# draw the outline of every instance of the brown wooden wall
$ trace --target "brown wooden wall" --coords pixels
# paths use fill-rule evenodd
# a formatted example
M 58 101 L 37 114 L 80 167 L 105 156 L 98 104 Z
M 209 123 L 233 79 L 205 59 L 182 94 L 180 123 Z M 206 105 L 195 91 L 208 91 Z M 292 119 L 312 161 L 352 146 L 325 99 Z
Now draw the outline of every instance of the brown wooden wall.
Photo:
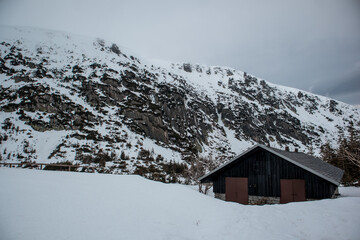
M 260 148 L 257 148 L 245 155 L 239 160 L 227 166 L 212 177 L 214 185 L 213 189 L 215 193 L 225 193 L 225 177 L 244 177 L 248 178 L 248 194 L 258 196 L 267 196 L 280 197 L 280 179 L 304 179 L 305 181 L 306 199 L 320 199 L 333 197 L 332 196 L 338 186 L 325 180 L 312 173 L 289 162 L 275 155 Z

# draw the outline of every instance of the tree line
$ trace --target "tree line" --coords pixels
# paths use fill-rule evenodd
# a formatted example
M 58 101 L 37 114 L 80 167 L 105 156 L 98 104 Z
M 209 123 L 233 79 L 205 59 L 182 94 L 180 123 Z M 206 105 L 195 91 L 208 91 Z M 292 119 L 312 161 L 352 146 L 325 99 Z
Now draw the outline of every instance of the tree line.
M 339 133 L 338 147 L 333 147 L 329 142 L 325 144 L 321 147 L 321 153 L 323 160 L 339 168 L 344 170 L 344 174 L 342 180 L 342 184 L 346 186 L 360 186 L 360 131 L 355 128 L 353 123 L 351 122 L 347 129 L 347 134 L 343 133 Z

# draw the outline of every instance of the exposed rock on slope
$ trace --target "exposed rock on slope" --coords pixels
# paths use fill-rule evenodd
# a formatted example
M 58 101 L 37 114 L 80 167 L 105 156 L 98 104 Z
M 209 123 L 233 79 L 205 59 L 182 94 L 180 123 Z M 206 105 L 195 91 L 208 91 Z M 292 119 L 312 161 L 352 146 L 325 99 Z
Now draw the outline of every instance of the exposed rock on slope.
M 212 67 L 188 64 L 155 63 L 147 61 L 114 44 L 99 39 L 91 40 L 65 33 L 23 28 L 10 28 L 2 27 L 0 33 L 0 76 L 1 156 L 4 161 L 29 161 L 46 162 L 69 161 L 85 165 L 101 166 L 102 171 L 112 172 L 137 173 L 163 181 L 185 181 L 187 169 L 194 165 L 194 158 L 205 156 L 219 163 L 257 142 L 279 147 L 286 145 L 298 148 L 303 151 L 314 150 L 327 141 L 334 142 L 339 131 L 343 131 L 351 120 L 356 123 L 360 117 L 359 110 L 349 105 L 299 90 L 275 85 L 240 71 L 224 67 Z

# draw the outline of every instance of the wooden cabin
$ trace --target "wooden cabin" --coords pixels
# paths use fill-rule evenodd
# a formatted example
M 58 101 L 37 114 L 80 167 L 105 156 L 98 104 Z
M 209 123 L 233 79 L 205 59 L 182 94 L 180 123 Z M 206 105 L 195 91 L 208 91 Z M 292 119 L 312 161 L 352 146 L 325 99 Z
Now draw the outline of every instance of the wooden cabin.
M 198 179 L 202 183 L 213 183 L 213 189 L 216 198 L 246 204 L 268 204 L 283 203 L 330 198 L 334 198 L 338 192 L 337 190 L 343 175 L 343 170 L 329 164 L 317 158 L 298 151 L 292 152 L 285 150 L 281 150 L 265 146 L 266 145 L 258 144 L 237 156 L 223 165 Z

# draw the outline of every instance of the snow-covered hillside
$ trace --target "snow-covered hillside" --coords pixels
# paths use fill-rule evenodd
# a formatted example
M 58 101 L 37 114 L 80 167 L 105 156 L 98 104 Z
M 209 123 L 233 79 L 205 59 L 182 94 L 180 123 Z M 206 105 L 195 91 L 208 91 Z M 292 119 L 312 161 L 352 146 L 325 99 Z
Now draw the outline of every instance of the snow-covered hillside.
M 275 240 L 304 239 L 351 240 L 358 239 L 360 235 L 359 223 L 360 219 L 360 188 L 340 188 L 340 193 L 345 195 L 337 199 L 292 203 L 280 205 L 248 206 L 222 201 L 199 193 L 186 186 L 175 184 L 167 184 L 151 181 L 138 176 L 128 176 L 46 171 L 0 168 L 0 239 L 7 240 L 89 239 L 157 239 L 229 239 L 262 239 Z
M 0 27 L 0 156 L 2 161 L 68 162 L 94 166 L 104 172 L 119 173 L 135 173 L 163 181 L 186 181 L 186 173 L 199 156 L 207 157 L 217 165 L 256 143 L 261 143 L 280 148 L 287 146 L 306 152 L 310 149 L 318 155 L 320 146 L 327 142 L 335 145 L 339 132 L 346 132 L 346 128 L 351 122 L 359 129 L 360 110 L 347 104 L 299 90 L 272 84 L 247 73 L 226 67 L 208 66 L 186 63 L 167 63 L 147 60 L 116 44 L 100 39 L 90 39 L 67 33 L 27 28 Z

